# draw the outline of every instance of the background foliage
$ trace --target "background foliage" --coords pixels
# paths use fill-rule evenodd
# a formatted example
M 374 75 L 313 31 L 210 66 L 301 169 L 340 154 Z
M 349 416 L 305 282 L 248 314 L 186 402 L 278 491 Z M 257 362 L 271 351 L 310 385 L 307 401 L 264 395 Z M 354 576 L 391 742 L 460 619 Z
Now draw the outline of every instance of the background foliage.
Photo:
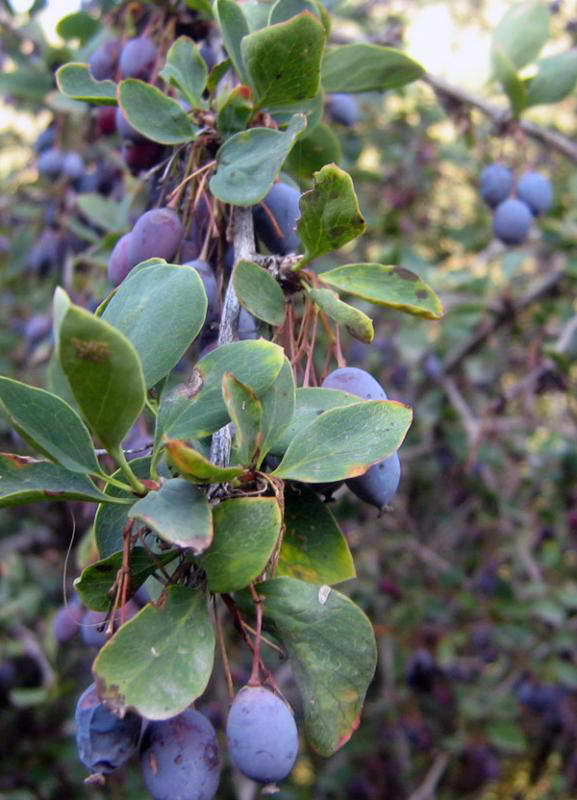
M 411 404 L 416 416 L 400 455 L 404 474 L 392 510 L 380 516 L 343 491 L 334 500 L 354 554 L 358 575 L 343 590 L 366 611 L 376 630 L 380 659 L 359 729 L 348 744 L 327 762 L 305 749 L 279 798 L 412 798 L 520 797 L 565 800 L 577 791 L 577 665 L 576 661 L 577 459 L 574 389 L 575 324 L 576 154 L 541 140 L 513 122 L 498 124 L 460 92 L 436 93 L 422 80 L 403 90 L 358 95 L 362 118 L 352 129 L 327 121 L 333 158 L 352 175 L 368 230 L 362 238 L 321 262 L 324 268 L 351 262 L 394 264 L 414 271 L 440 294 L 447 312 L 442 322 L 420 321 L 384 309 L 374 318 L 376 334 L 371 345 L 345 340 L 347 362 L 368 369 L 385 387 L 390 399 Z M 33 14 L 18 16 L 3 8 L 1 89 L 8 107 L 28 115 L 30 136 L 23 138 L 8 127 L 1 133 L 0 248 L 0 372 L 44 387 L 51 346 L 48 324 L 41 328 L 55 285 L 63 282 L 86 307 L 105 296 L 107 255 L 114 240 L 143 205 L 142 184 L 128 170 L 115 145 L 97 134 L 94 112 L 56 92 L 52 72 L 61 64 L 77 57 L 113 4 L 102 2 L 87 9 L 96 27 L 83 29 L 87 17 L 60 26 L 61 45 L 47 44 Z M 11 747 L 0 759 L 0 791 L 6 800 L 110 796 L 84 784 L 71 735 L 73 700 L 89 681 L 91 656 L 79 641 L 57 647 L 50 622 L 82 567 L 91 562 L 91 506 L 79 502 L 0 510 L 0 739 Z M 500 159 L 518 171 L 534 167 L 551 177 L 555 190 L 554 210 L 534 226 L 527 244 L 509 250 L 492 239 L 489 213 L 476 192 L 481 167 Z M 118 186 L 108 205 L 37 176 L 32 148 L 34 138 L 54 118 L 68 146 Z M 413 15 L 428 12 L 431 3 L 349 3 L 332 12 L 334 41 L 364 39 L 401 48 Z M 497 78 L 484 89 L 484 100 L 521 110 L 539 95 L 497 58 Z M 577 26 L 568 3 L 542 4 L 550 25 L 545 54 L 571 53 Z M 544 128 L 564 132 L 570 141 L 576 134 L 573 85 L 567 97 L 523 116 Z M 464 29 L 491 30 L 489 3 L 444 3 Z M 218 669 L 199 705 L 221 731 L 225 679 Z M 137 771 L 131 765 L 110 778 L 109 794 L 124 799 L 143 795 Z M 227 772 L 218 797 L 250 797 L 247 786 Z M 239 681 L 247 680 L 250 662 L 240 640 L 231 640 Z M 290 673 L 280 665 L 278 679 L 291 700 L 298 701 Z M 50 239 L 60 255 L 49 263 L 34 248 Z M 291 175 L 299 180 L 309 153 L 294 154 Z M 2 450 L 15 450 L 14 434 L 1 422 Z M 19 676 L 16 687 L 5 676 L 15 666 Z M 530 19 L 520 22 L 531 37 Z

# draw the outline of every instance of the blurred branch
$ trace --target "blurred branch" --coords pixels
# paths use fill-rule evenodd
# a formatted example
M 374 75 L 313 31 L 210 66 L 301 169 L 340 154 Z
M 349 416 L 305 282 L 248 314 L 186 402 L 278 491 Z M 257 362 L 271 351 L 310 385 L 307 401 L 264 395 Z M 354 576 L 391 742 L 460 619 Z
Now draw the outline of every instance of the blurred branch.
M 505 128 L 514 121 L 513 117 L 509 109 L 494 105 L 472 93 L 462 88 L 449 83 L 442 78 L 427 73 L 422 80 L 432 87 L 437 94 L 443 95 L 453 101 L 473 107 L 485 115 L 501 130 Z M 573 162 L 577 164 L 577 144 L 561 134 L 542 127 L 526 120 L 515 121 L 515 123 L 521 131 L 531 138 L 557 151 Z
M 453 354 L 448 356 L 442 367 L 442 373 L 446 375 L 456 369 L 466 357 L 477 350 L 495 332 L 504 324 L 513 322 L 516 316 L 530 305 L 546 296 L 554 290 L 565 274 L 564 267 L 558 267 L 545 278 L 518 300 L 514 302 L 503 300 L 500 311 L 496 312 L 493 318 L 485 321 L 477 332 L 460 346 Z
M 436 789 L 447 767 L 449 760 L 449 756 L 444 753 L 440 753 L 435 759 L 421 786 L 416 789 L 409 798 L 409 800 L 434 800 Z

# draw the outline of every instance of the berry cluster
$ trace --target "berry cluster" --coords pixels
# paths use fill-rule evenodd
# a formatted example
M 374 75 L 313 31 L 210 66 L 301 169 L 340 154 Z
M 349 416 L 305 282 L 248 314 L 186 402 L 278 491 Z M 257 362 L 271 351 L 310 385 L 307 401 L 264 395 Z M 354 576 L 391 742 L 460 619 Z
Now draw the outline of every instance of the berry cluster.
M 480 175 L 480 193 L 482 198 L 494 212 L 493 229 L 495 236 L 506 245 L 519 245 L 527 238 L 533 219 L 548 212 L 553 205 L 553 191 L 549 179 L 537 172 L 529 171 L 522 174 L 516 182 L 511 171 L 502 164 L 495 163 L 484 168 Z

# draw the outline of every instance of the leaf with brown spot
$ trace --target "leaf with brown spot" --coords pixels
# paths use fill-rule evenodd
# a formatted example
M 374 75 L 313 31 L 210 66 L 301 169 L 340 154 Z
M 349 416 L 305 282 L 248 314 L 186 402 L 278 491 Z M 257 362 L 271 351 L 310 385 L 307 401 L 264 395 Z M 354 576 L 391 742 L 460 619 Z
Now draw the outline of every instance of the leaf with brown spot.
M 374 263 L 357 263 L 336 268 L 319 274 L 321 282 L 342 291 L 381 306 L 398 310 L 417 316 L 436 320 L 441 318 L 444 312 L 442 304 L 433 290 L 415 274 L 404 268 L 396 266 L 386 266 Z

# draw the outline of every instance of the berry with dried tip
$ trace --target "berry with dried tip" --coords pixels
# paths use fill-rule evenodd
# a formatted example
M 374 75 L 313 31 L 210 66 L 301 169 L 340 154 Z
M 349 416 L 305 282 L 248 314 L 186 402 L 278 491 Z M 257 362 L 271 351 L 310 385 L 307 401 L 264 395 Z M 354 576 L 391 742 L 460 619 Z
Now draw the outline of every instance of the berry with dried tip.
M 141 745 L 141 770 L 146 788 L 155 800 L 212 800 L 216 794 L 220 779 L 221 763 L 218 743 L 213 726 L 205 716 L 194 710 L 188 710 L 171 719 L 149 723 Z
M 513 176 L 511 172 L 508 168 L 501 164 L 496 163 L 486 167 L 481 171 L 480 178 L 480 194 L 484 201 L 492 208 L 494 208 L 508 197 L 512 190 L 513 186 Z
M 138 219 L 131 232 L 128 247 L 128 260 L 131 267 L 150 258 L 163 258 L 169 261 L 175 254 L 183 237 L 183 226 L 177 213 L 169 208 L 159 208 L 149 210 Z
M 271 189 L 260 204 L 256 205 L 253 210 L 255 230 L 258 238 L 268 249 L 271 253 L 283 255 L 296 251 L 300 245 L 300 240 L 296 232 L 296 225 L 300 215 L 299 201 L 301 193 L 296 189 L 281 182 L 277 182 Z
M 108 773 L 123 765 L 136 751 L 141 733 L 142 721 L 138 715 L 132 712 L 127 712 L 124 717 L 120 718 L 107 709 L 98 696 L 95 684 L 91 684 L 82 694 L 78 700 L 75 713 L 76 741 L 80 759 L 87 768 L 96 773 Z
M 545 213 L 549 211 L 553 203 L 553 192 L 551 184 L 548 178 L 536 172 L 526 172 L 518 180 L 516 191 L 517 197 L 522 201 L 527 204 L 534 215 L 537 216 Z
M 298 733 L 293 714 L 285 702 L 271 691 L 261 686 L 245 686 L 237 695 L 231 706 L 227 720 L 226 733 L 230 757 L 237 768 L 246 776 L 261 783 L 274 783 L 285 779 L 293 768 L 298 752 Z
M 507 245 L 514 245 L 522 243 L 528 235 L 533 218 L 530 208 L 525 202 L 515 198 L 510 198 L 499 204 L 496 209 L 493 221 L 493 229 L 495 236 Z

